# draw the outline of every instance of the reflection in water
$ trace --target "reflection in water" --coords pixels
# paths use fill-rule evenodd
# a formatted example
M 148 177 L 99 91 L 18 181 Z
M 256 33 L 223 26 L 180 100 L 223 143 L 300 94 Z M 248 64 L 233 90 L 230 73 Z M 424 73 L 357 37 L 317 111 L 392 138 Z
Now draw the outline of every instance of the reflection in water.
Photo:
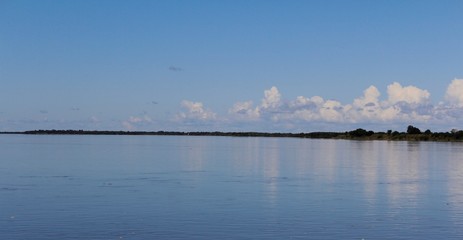
M 314 149 L 314 153 L 316 161 L 318 165 L 316 171 L 320 173 L 320 176 L 326 178 L 328 182 L 333 183 L 335 180 L 337 169 L 336 167 L 338 163 L 338 152 L 331 150 L 336 148 L 338 141 L 330 140 L 325 141 L 321 142 L 317 149 Z
M 355 154 L 349 157 L 356 159 L 356 154 L 360 155 L 360 168 L 363 176 L 362 180 L 364 184 L 365 200 L 369 201 L 370 206 L 376 203 L 376 197 L 378 189 L 378 178 L 380 174 L 379 171 L 381 170 L 379 165 L 380 157 L 383 153 L 374 142 L 357 141 L 359 142 L 354 142 L 357 146 L 360 151 L 351 151 Z
M 232 155 L 232 164 L 233 169 L 237 176 L 241 177 L 254 174 L 260 170 L 259 161 L 261 157 L 261 152 L 259 142 L 259 138 L 245 138 L 244 142 L 241 138 L 233 138 L 229 140 L 231 140 L 233 145 L 230 148 L 230 155 Z
M 388 187 L 388 193 L 389 201 L 392 206 L 397 208 L 404 199 L 408 200 L 408 204 L 416 203 L 417 196 L 419 193 L 420 178 L 419 174 L 427 174 L 421 170 L 419 164 L 425 164 L 426 159 L 422 159 L 420 155 L 419 143 L 407 143 L 405 149 L 402 144 L 398 145 L 394 142 L 389 142 L 389 146 L 386 157 L 382 160 L 386 161 L 387 167 L 387 172 L 385 173 L 386 181 L 385 183 Z
M 450 156 L 449 158 L 438 158 L 441 160 L 438 162 L 444 161 L 446 162 L 444 171 L 448 178 L 444 182 L 448 183 L 447 189 L 449 198 L 447 204 L 451 210 L 450 213 L 456 227 L 459 231 L 459 235 L 463 235 L 463 228 L 460 226 L 463 226 L 463 160 L 463 144 L 458 143 L 450 144 L 449 149 L 446 149 Z
M 267 192 L 268 199 L 270 203 L 274 204 L 276 198 L 278 194 L 278 178 L 280 175 L 279 166 L 280 168 L 279 149 L 280 145 L 277 139 L 270 139 L 269 144 L 263 148 L 264 153 L 263 154 L 263 171 L 264 181 L 266 182 Z
M 431 235 L 436 232 L 426 232 L 428 228 L 444 229 L 451 225 L 451 229 L 462 229 L 463 195 L 461 190 L 462 176 L 462 167 L 461 151 L 453 148 L 441 150 L 437 143 L 348 141 L 262 138 L 189 138 L 180 152 L 183 154 L 181 168 L 185 170 L 206 171 L 217 175 L 194 175 L 197 186 L 207 183 L 210 188 L 198 188 L 186 198 L 192 198 L 191 194 L 197 194 L 197 199 L 205 198 L 209 204 L 221 206 L 226 210 L 213 209 L 208 211 L 221 213 L 226 219 L 256 219 L 281 232 L 290 229 L 302 236 L 311 235 L 320 236 L 329 231 L 334 233 L 341 231 L 343 237 L 352 233 L 353 238 L 357 238 L 356 233 L 361 232 L 370 238 L 383 239 L 398 239 L 398 235 L 389 236 L 390 232 L 396 232 L 405 239 L 414 239 L 418 233 L 407 231 L 414 229 Z M 238 217 L 229 215 L 232 210 L 251 214 L 237 213 Z M 452 236 L 461 236 L 461 230 L 453 230 Z M 260 200 L 265 204 L 258 205 L 252 204 Z M 223 185 L 216 183 L 223 180 L 228 184 Z M 198 209 L 209 208 L 200 204 Z M 179 202 L 191 204 L 187 199 Z M 434 150 L 441 151 L 436 155 Z
M 202 171 L 204 162 L 207 158 L 205 150 L 208 146 L 207 139 L 200 137 L 194 136 L 196 137 L 187 137 L 182 140 L 182 144 L 178 147 L 182 148 L 181 154 L 183 155 L 180 159 L 184 159 L 183 166 L 185 171 Z

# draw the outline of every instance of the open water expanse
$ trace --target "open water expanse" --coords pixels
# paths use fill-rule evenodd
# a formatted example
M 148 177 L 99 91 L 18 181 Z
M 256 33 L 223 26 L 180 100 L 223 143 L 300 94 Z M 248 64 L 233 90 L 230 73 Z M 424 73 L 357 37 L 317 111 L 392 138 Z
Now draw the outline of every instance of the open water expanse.
M 67 239 L 463 239 L 463 143 L 403 142 L 327 140 L 280 138 L 141 136 L 100 136 L 0 135 L 0 239 L 10 240 Z

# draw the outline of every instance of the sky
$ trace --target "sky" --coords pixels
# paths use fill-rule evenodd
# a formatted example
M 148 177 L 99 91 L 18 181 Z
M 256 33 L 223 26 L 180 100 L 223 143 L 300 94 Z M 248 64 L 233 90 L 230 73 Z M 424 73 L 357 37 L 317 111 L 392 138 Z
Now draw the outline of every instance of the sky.
M 408 125 L 440 132 L 463 128 L 463 1 L 333 1 L 283 1 L 261 0 L 181 1 L 53 0 L 0 0 L 0 131 L 19 131 L 39 129 L 67 129 L 145 131 L 255 131 L 278 132 L 347 131 L 359 128 L 377 131 L 395 130 L 404 132 Z

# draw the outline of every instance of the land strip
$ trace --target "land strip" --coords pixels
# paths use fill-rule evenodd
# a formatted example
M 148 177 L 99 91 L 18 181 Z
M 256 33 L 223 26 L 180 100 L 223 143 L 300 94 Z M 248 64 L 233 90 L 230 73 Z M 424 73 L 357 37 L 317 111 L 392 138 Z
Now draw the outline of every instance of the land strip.
M 298 133 L 277 133 L 255 132 L 222 132 L 218 131 L 208 132 L 192 132 L 170 131 L 102 131 L 80 130 L 36 130 L 20 132 L 0 132 L 0 134 L 17 134 L 40 135 L 151 135 L 174 136 L 219 136 L 242 137 L 283 137 L 302 138 L 325 139 L 369 140 L 409 141 L 439 141 L 446 142 L 450 141 L 455 142 L 463 141 L 463 131 L 453 130 L 449 132 L 432 132 L 429 130 L 422 132 L 418 129 L 412 126 L 408 126 L 407 132 L 400 132 L 389 130 L 386 132 L 378 132 L 368 131 L 360 128 L 352 131 L 340 132 L 320 132 Z

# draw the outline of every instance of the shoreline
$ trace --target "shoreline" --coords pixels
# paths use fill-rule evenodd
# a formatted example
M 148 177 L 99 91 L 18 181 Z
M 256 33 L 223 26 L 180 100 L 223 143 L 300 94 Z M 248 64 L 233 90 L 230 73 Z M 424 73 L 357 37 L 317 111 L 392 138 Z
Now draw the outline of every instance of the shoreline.
M 445 132 L 437 132 L 433 133 L 429 131 L 422 133 L 410 133 L 393 131 L 383 132 L 379 132 L 367 131 L 363 129 L 356 129 L 356 130 L 344 132 L 319 132 L 297 133 L 279 133 L 257 132 L 222 132 L 218 131 L 208 132 L 192 132 L 170 131 L 111 131 L 89 130 L 36 130 L 26 131 L 0 132 L 0 134 L 14 134 L 37 135 L 131 135 L 142 136 L 140 135 L 153 136 L 216 136 L 239 137 L 278 137 L 299 138 L 322 139 L 358 140 L 375 140 L 398 141 L 423 141 L 446 142 L 463 142 L 463 131 Z

